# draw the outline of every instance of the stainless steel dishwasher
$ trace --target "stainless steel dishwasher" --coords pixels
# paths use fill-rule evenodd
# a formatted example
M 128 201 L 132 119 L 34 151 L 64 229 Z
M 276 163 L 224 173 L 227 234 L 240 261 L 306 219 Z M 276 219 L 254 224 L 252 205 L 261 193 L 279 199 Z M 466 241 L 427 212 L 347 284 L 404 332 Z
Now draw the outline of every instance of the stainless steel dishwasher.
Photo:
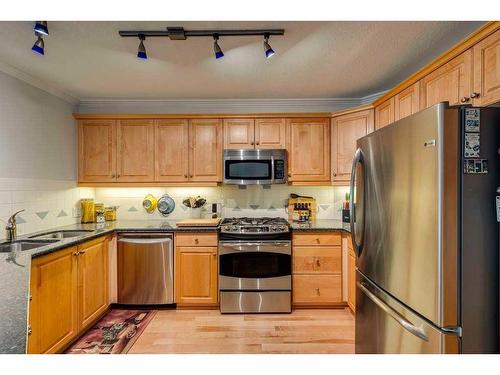
M 173 238 L 172 234 L 158 233 L 120 233 L 118 239 L 117 266 L 118 264 L 117 301 L 120 304 L 149 305 L 174 303 L 174 267 Z

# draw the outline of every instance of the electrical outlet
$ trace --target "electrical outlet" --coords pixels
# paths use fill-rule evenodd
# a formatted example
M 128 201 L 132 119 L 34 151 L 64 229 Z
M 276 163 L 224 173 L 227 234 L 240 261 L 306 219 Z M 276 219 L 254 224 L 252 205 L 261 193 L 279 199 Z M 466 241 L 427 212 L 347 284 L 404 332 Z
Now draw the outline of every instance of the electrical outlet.
M 72 212 L 72 216 L 73 218 L 77 218 L 81 217 L 81 209 L 78 205 L 77 207 L 73 207 Z

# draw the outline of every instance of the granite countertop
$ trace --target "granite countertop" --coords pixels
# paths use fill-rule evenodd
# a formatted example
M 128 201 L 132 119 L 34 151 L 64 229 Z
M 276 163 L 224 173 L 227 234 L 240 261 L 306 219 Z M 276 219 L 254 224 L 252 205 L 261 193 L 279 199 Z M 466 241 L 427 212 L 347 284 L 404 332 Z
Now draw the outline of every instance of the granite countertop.
M 108 234 L 115 232 L 143 232 L 152 231 L 175 232 L 217 232 L 219 227 L 178 227 L 173 220 L 139 221 L 122 220 L 114 222 L 83 224 L 75 224 L 51 229 L 18 237 L 18 239 L 27 239 L 41 233 L 63 230 L 88 230 L 89 232 L 81 236 L 63 239 L 36 249 L 17 252 L 0 253 L 0 314 L 2 318 L 0 322 L 0 353 L 26 353 L 26 341 L 28 312 L 31 259 Z M 311 223 L 291 223 L 292 231 L 335 231 L 340 230 L 349 231 L 349 225 L 337 220 L 318 220 Z
M 294 222 L 290 223 L 293 232 L 316 231 L 320 232 L 323 231 L 345 231 L 350 233 L 350 227 L 349 223 L 345 223 L 340 220 L 335 220 L 331 219 L 331 220 L 324 219 L 322 220 L 317 220 L 310 222 L 304 223 L 300 223 Z

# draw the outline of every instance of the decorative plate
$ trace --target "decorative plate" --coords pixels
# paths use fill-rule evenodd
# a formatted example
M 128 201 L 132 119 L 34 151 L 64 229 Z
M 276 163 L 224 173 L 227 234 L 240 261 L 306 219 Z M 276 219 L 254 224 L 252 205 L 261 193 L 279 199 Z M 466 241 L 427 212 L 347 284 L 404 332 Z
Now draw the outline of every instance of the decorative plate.
M 157 208 L 160 213 L 164 216 L 167 216 L 174 211 L 175 207 L 175 202 L 169 195 L 165 194 L 158 200 L 157 204 Z

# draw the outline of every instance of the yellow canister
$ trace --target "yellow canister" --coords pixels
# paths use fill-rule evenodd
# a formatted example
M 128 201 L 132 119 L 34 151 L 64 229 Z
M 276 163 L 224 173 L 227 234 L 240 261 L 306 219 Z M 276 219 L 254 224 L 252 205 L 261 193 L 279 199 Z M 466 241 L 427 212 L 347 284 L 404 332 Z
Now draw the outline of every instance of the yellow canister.
M 104 216 L 105 214 L 105 220 L 108 221 L 116 221 L 116 208 L 115 206 L 111 206 L 109 207 L 105 207 Z
M 81 199 L 81 223 L 93 223 L 95 219 L 95 207 L 94 200 L 92 199 Z

